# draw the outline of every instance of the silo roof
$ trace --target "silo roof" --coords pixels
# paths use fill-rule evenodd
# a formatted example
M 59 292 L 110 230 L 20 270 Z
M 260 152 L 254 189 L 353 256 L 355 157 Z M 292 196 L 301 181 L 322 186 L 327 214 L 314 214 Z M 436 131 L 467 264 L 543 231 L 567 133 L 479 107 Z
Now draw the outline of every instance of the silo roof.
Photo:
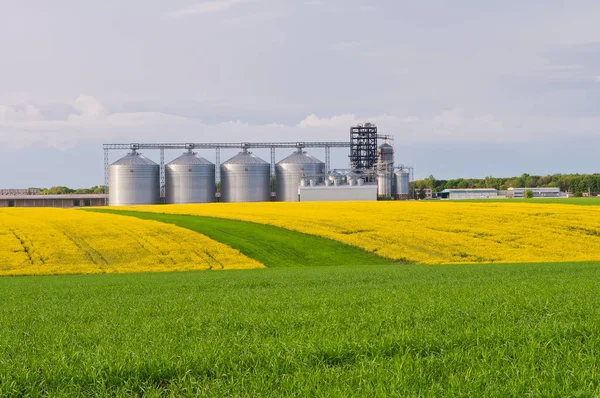
M 249 152 L 240 152 L 239 154 L 233 157 L 224 163 L 222 164 L 267 164 L 269 163 Z
M 306 154 L 306 152 L 296 152 L 277 163 L 279 164 L 322 164 L 323 162 L 316 158 L 310 155 Z
M 393 151 L 393 147 L 389 144 L 385 143 L 381 145 L 380 144 L 379 148 L 384 149 L 392 149 Z
M 197 155 L 193 153 L 185 153 L 180 156 L 167 164 L 170 165 L 213 165 L 213 163 L 204 158 Z
M 128 154 L 122 158 L 111 164 L 112 165 L 151 165 L 156 166 L 157 164 L 151 160 L 136 152 L 133 152 Z

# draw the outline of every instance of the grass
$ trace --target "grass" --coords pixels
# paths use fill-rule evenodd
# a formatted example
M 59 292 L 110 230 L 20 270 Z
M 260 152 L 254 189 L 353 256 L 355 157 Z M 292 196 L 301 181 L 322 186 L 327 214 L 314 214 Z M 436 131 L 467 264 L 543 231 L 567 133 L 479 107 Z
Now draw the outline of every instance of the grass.
M 600 396 L 600 263 L 559 263 L 555 264 L 505 264 L 441 266 L 397 265 L 287 268 L 246 271 L 0 278 L 0 396 L 195 396 L 443 396 Z
M 153 220 L 171 224 L 198 232 L 238 250 L 245 255 L 258 261 L 271 268 L 316 266 L 325 265 L 364 265 L 391 264 L 394 260 L 387 259 L 346 244 L 332 240 L 272 226 L 243 221 L 184 215 L 177 215 L 103 209 L 95 209 L 90 211 L 108 213 L 134 217 L 146 220 Z

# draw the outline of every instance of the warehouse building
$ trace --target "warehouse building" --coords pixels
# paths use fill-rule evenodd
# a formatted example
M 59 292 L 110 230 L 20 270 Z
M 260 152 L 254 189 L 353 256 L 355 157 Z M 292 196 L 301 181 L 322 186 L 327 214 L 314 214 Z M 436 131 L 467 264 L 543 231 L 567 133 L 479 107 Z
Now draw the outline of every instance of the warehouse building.
M 378 185 L 375 183 L 369 183 L 362 185 L 356 185 L 344 184 L 335 186 L 333 185 L 299 186 L 299 190 L 300 202 L 320 201 L 376 201 L 378 196 Z
M 442 199 L 460 200 L 461 199 L 480 199 L 499 198 L 499 192 L 497 189 L 489 188 L 483 188 L 479 189 L 475 188 L 476 189 L 446 189 L 438 193 L 438 197 Z
M 62 194 L 60 195 L 0 195 L 0 207 L 52 207 L 67 208 L 76 207 L 99 206 L 104 206 L 109 195 L 101 194 Z
M 518 198 L 524 198 L 525 194 L 525 191 L 530 190 L 533 192 L 533 198 L 550 198 L 567 197 L 567 193 L 560 191 L 560 188 L 554 187 L 546 187 L 544 188 L 509 188 L 507 191 L 507 197 Z

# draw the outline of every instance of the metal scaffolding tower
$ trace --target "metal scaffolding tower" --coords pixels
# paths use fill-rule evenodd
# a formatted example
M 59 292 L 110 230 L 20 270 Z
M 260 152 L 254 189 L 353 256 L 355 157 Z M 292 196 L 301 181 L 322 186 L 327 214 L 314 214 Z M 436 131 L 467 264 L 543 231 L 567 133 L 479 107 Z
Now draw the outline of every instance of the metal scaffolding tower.
M 377 141 L 378 143 L 377 126 L 370 123 L 365 123 L 365 125 L 359 125 L 350 128 L 350 164 L 352 169 L 360 170 L 371 169 L 374 167 L 377 160 Z

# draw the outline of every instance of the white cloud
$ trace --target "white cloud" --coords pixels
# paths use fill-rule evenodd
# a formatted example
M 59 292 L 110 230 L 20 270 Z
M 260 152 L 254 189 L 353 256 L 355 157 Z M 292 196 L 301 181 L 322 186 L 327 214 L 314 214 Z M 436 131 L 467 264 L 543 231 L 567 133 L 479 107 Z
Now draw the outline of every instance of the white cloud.
M 43 118 L 42 117 L 40 110 L 36 107 L 32 105 L 26 105 L 22 107 L 14 107 L 4 106 L 0 105 L 0 122 L 7 122 L 39 120 Z
M 91 96 L 80 96 L 73 102 L 73 107 L 77 112 L 62 120 L 45 120 L 36 106 L 28 105 L 17 107 L 0 106 L 0 148 L 7 150 L 30 147 L 38 145 L 66 149 L 85 144 L 144 142 L 224 142 L 267 141 L 348 141 L 348 128 L 359 123 L 371 122 L 377 124 L 382 134 L 394 134 L 398 143 L 443 141 L 474 142 L 518 142 L 524 140 L 571 136 L 593 136 L 600 121 L 600 117 L 576 118 L 534 118 L 508 119 L 489 113 L 478 113 L 460 108 L 449 109 L 427 117 L 387 114 L 365 117 L 350 113 L 323 117 L 311 114 L 295 125 L 274 124 L 250 124 L 239 120 L 210 124 L 197 119 L 158 112 L 123 112 L 109 113 L 101 102 Z
M 106 111 L 105 107 L 95 98 L 90 96 L 84 96 L 82 95 L 77 98 L 74 105 L 75 109 L 79 111 L 83 117 L 93 117 L 97 118 L 105 115 Z
M 167 13 L 167 17 L 172 18 L 180 18 L 192 16 L 197 15 L 213 13 L 225 10 L 233 7 L 237 5 L 257 0 L 214 0 L 199 3 L 192 6 L 173 10 Z

